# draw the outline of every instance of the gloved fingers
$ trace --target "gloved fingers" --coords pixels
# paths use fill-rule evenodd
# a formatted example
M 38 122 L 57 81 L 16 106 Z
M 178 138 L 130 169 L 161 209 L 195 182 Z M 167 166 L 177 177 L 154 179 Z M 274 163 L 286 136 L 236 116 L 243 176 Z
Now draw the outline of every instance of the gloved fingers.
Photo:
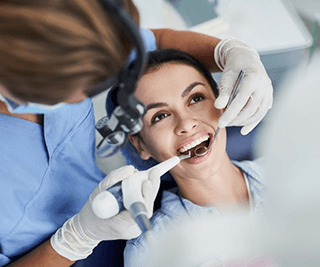
M 111 172 L 101 184 L 102 189 L 104 190 L 121 181 L 128 178 L 133 174 L 135 169 L 134 168 L 132 165 L 127 165 Z
M 241 128 L 240 132 L 242 135 L 246 135 L 250 133 L 260 122 L 263 117 L 262 118 L 254 121 L 253 123 L 249 124 L 246 125 Z M 265 114 L 263 116 L 267 113 L 266 111 Z
M 217 109 L 221 109 L 225 108 L 226 104 L 227 105 L 230 95 L 228 91 L 229 90 L 223 91 L 220 89 L 221 90 L 219 95 L 217 99 L 215 100 L 214 105 Z
M 148 212 L 148 216 L 149 218 L 152 216 L 153 210 L 154 201 L 158 192 L 160 185 L 160 174 L 158 169 L 154 169 L 150 171 L 149 175 L 149 179 L 143 182 L 142 187 L 142 194 L 144 198 L 146 206 Z
M 160 174 L 158 169 L 156 168 L 150 171 L 148 176 L 148 180 L 144 181 L 142 184 L 142 193 L 143 197 L 150 199 L 155 199 L 155 198 L 160 186 Z
M 260 96 L 254 93 L 249 97 L 249 99 L 242 109 L 241 109 L 239 113 L 235 118 L 235 119 L 230 122 L 227 126 L 240 126 L 245 125 L 250 122 L 247 121 L 251 118 L 260 110 L 260 114 L 263 108 L 264 111 L 263 104 L 263 96 Z
M 106 236 L 104 240 L 121 239 L 127 240 L 138 237 L 141 233 L 142 232 L 141 230 L 134 220 L 131 215 L 127 210 L 123 210 L 118 214 L 109 220 L 108 224 L 109 224 L 106 228 L 106 229 L 110 229 L 106 232 L 107 235 L 112 234 L 112 236 Z
M 259 109 L 256 114 L 254 114 L 247 122 L 246 120 L 245 126 L 242 127 L 240 132 L 242 135 L 246 135 L 252 131 L 260 122 L 265 116 L 270 108 L 272 107 L 272 104 L 270 105 L 268 105 L 267 108 Z M 270 102 L 272 103 L 272 101 Z
M 243 81 L 240 85 L 239 90 L 229 107 L 226 109 L 222 115 L 219 120 L 219 128 L 223 128 L 231 123 L 230 122 L 234 120 L 236 118 L 243 108 L 247 103 L 252 93 L 252 89 L 254 85 L 252 85 L 251 81 L 245 77 Z
M 92 194 L 91 193 L 90 199 L 92 199 L 101 192 L 105 190 L 118 182 L 123 180 L 131 176 L 134 172 L 134 167 L 131 165 L 127 165 L 120 168 L 109 173 L 99 184 L 95 189 Z
M 272 101 L 271 101 L 266 105 L 264 102 L 266 101 L 262 101 L 262 102 L 258 107 L 255 113 L 249 118 L 243 121 L 239 121 L 238 124 L 238 126 L 251 124 L 257 120 L 259 121 L 263 119 L 263 118 L 271 107 L 272 107 Z
M 220 109 L 225 108 L 228 102 L 231 93 L 237 78 L 238 74 L 233 71 L 229 71 L 225 70 L 222 74 L 220 81 L 220 85 L 219 94 L 218 98 L 215 101 L 214 106 L 218 109 Z
M 151 181 L 147 180 L 142 183 L 142 195 L 145 199 L 146 200 L 150 199 L 151 196 L 153 192 L 152 187 L 152 185 Z
M 154 195 L 151 181 L 147 180 L 142 183 L 142 194 L 144 198 L 145 203 L 148 214 L 148 218 L 150 218 L 152 216 L 153 212 L 153 206 L 154 202 L 153 195 Z
M 156 168 L 154 169 L 152 169 L 149 174 L 149 181 L 151 182 L 154 194 L 154 200 L 155 198 L 160 186 L 160 173 L 158 169 Z

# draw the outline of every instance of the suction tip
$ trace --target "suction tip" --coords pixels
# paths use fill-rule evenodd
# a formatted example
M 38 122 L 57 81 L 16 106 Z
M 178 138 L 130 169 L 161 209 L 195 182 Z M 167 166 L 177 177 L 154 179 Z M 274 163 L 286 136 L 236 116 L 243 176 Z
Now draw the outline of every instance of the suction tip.
M 180 160 L 180 161 L 186 159 L 191 158 L 191 152 L 190 150 L 188 154 L 183 154 L 179 156 Z

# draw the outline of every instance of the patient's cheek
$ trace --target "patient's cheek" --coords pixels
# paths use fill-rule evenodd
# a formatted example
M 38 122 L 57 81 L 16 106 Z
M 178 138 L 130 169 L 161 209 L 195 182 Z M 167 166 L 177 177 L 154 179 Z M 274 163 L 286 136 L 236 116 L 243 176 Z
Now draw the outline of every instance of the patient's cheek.
M 219 119 L 222 115 L 224 111 L 225 110 L 214 108 L 216 107 L 212 107 L 211 112 L 212 115 L 213 113 L 213 119 L 217 121 L 219 120 Z

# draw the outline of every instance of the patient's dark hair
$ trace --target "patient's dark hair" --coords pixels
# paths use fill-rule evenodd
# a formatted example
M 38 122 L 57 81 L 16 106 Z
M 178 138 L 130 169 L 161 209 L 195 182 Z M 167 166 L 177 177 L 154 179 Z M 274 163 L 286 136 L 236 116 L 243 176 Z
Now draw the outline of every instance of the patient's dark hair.
M 171 49 L 164 49 L 160 50 L 153 51 L 148 53 L 148 59 L 146 63 L 145 70 L 143 75 L 151 72 L 160 68 L 163 64 L 170 63 L 179 63 L 187 65 L 192 67 L 199 71 L 206 79 L 211 87 L 216 98 L 218 97 L 218 88 L 217 84 L 212 77 L 212 76 L 208 69 L 203 65 L 195 58 L 189 54 L 185 52 L 179 50 Z M 107 113 L 110 117 L 115 107 L 118 105 L 117 98 L 117 87 L 114 87 L 109 93 L 107 99 L 107 103 L 106 107 L 107 109 Z
M 201 64 L 198 60 L 189 54 L 179 50 L 171 49 L 164 49 L 162 50 L 157 50 L 149 53 L 148 61 L 146 67 L 145 73 L 148 73 L 161 67 L 162 64 L 176 62 L 191 66 L 199 71 L 206 79 L 210 85 L 216 98 L 218 95 L 218 87 L 211 74 L 208 69 Z

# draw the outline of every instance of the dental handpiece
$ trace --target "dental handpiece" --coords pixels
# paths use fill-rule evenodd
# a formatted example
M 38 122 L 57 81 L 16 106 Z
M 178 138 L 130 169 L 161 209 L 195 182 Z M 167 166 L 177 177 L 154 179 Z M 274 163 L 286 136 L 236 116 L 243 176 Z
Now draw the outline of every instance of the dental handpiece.
M 142 194 L 142 183 L 148 179 L 150 171 L 156 168 L 159 170 L 161 176 L 178 164 L 181 160 L 190 158 L 191 154 L 186 155 L 175 156 L 148 169 L 148 170 L 136 172 L 130 177 L 118 183 L 97 195 L 92 202 L 92 207 L 93 211 L 99 218 L 104 219 L 111 218 L 126 208 L 130 213 L 142 231 L 145 232 L 152 229 L 152 227 L 149 220 L 147 211 Z
M 240 84 L 243 79 L 245 75 L 245 71 L 243 70 L 241 70 L 239 74 L 233 89 L 230 96 L 227 104 L 225 109 L 227 109 L 230 105 L 234 99 L 238 91 Z M 213 138 L 213 140 L 208 148 L 204 146 L 199 146 L 201 147 L 196 148 L 194 152 L 196 156 L 201 157 L 199 156 L 203 156 L 206 154 L 211 150 L 212 146 L 216 139 L 220 131 L 220 127 L 218 127 Z

